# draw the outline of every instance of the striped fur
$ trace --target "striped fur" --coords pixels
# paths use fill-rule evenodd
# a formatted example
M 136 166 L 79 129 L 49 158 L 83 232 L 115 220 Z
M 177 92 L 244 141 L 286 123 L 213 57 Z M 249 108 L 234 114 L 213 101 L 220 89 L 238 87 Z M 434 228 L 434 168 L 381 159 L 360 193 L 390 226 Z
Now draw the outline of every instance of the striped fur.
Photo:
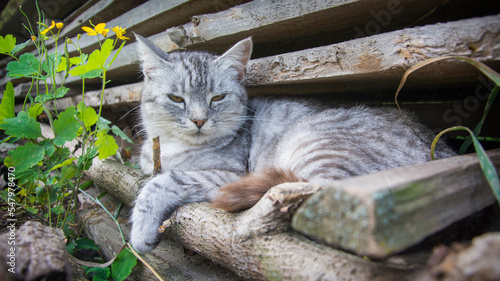
M 178 206 L 197 201 L 213 201 L 213 206 L 232 211 L 249 208 L 271 187 L 282 182 L 304 180 L 321 185 L 334 180 L 429 160 L 429 148 L 432 136 L 429 130 L 415 121 L 411 114 L 405 112 L 405 119 L 397 110 L 386 108 L 373 109 L 361 106 L 350 108 L 328 108 L 306 101 L 255 98 L 249 101 L 242 83 L 252 47 L 251 39 L 243 40 L 219 57 L 205 53 L 191 52 L 166 54 L 144 38 L 137 36 L 142 67 L 145 78 L 141 108 L 141 114 L 146 140 L 141 151 L 141 167 L 145 173 L 151 173 L 153 168 L 151 138 L 160 136 L 163 173 L 150 179 L 141 190 L 131 216 L 132 225 L 131 238 L 132 245 L 139 251 L 151 250 L 159 240 L 157 229 L 163 220 L 169 217 Z M 438 157 L 454 156 L 453 151 L 440 143 Z

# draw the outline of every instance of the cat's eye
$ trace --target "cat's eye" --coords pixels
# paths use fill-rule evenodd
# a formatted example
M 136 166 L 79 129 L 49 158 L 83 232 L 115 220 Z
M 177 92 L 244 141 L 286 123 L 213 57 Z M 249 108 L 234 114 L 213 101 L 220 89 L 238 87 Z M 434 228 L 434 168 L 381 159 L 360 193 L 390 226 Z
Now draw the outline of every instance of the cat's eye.
M 181 103 L 184 102 L 184 99 L 181 97 L 173 95 L 169 95 L 168 97 L 173 101 L 177 103 Z
M 217 95 L 213 97 L 212 97 L 211 101 L 213 102 L 214 101 L 219 101 L 225 98 L 226 95 Z

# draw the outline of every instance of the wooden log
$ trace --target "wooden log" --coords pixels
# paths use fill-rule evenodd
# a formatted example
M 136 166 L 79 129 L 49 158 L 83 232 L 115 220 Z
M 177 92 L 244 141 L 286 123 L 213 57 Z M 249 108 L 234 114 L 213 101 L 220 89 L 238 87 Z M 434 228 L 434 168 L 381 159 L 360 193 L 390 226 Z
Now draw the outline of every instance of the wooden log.
M 290 215 L 305 197 L 317 191 L 317 187 L 304 183 L 280 185 L 274 188 L 253 208 L 239 214 L 228 213 L 210 208 L 207 203 L 195 203 L 182 206 L 170 220 L 171 227 L 166 231 L 187 247 L 232 270 L 242 277 L 257 280 L 273 279 L 287 280 L 401 280 L 409 271 L 399 270 L 315 243 L 293 232 L 288 232 Z M 140 179 L 132 176 L 128 178 L 121 176 L 138 172 L 110 160 L 102 161 L 95 160 L 87 174 L 98 186 L 130 206 L 133 202 L 137 188 L 135 184 Z
M 476 154 L 470 154 L 438 160 L 347 179 L 334 182 L 323 190 L 312 196 L 301 206 L 292 219 L 292 226 L 296 230 L 361 255 L 380 258 L 405 249 L 421 241 L 426 237 L 461 219 L 494 203 L 495 198 L 480 168 Z M 488 156 L 500 171 L 500 149 L 488 151 Z
M 6 223 L 7 227 L 0 237 L 4 242 L 0 244 L 0 259 L 1 263 L 0 267 L 2 280 L 6 281 L 17 280 L 47 280 L 55 276 L 64 278 L 66 276 L 72 279 L 68 260 L 65 255 L 66 251 L 65 246 L 65 237 L 64 232 L 60 229 L 46 226 L 39 222 L 33 221 L 28 221 L 22 225 L 18 226 L 15 218 L 12 222 Z
M 171 238 L 167 237 L 152 251 L 141 255 L 152 268 L 165 280 L 198 280 L 202 281 L 209 280 L 242 280 L 230 271 L 212 262 L 201 256 L 186 250 L 178 243 Z M 77 219 L 81 221 L 85 221 L 84 228 L 85 233 L 99 246 L 105 259 L 108 260 L 112 258 L 122 249 L 123 243 L 121 236 L 115 223 L 101 207 L 91 201 L 87 199 L 85 195 L 79 194 L 80 203 L 83 203 L 83 208 L 77 212 Z M 137 280 L 144 281 L 158 281 L 151 273 L 139 260 L 131 275 Z M 120 213 L 118 219 L 125 236 L 128 237 L 130 232 L 130 227 L 127 223 L 128 219 L 129 209 L 125 208 Z M 112 213 L 116 209 L 119 202 L 115 199 L 107 195 L 100 199 Z M 86 190 L 96 197 L 100 192 L 96 189 L 92 189 Z M 87 205 L 88 200 L 91 205 Z
M 450 248 L 443 245 L 435 248 L 426 268 L 410 279 L 415 281 L 464 280 L 500 280 L 500 270 L 498 265 L 500 264 L 500 232 L 492 232 L 477 237 L 473 239 L 471 245 L 454 243 Z

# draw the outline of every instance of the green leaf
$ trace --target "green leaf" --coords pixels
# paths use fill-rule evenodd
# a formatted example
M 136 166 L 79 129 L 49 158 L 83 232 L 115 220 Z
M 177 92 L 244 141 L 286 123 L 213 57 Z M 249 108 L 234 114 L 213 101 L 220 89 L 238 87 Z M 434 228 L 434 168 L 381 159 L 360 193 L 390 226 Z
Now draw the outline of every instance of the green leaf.
M 74 57 L 70 58 L 70 65 L 77 65 L 81 63 L 82 62 L 82 58 L 78 57 Z
M 54 144 L 57 146 L 61 146 L 67 141 L 73 140 L 77 137 L 78 129 L 80 128 L 80 124 L 75 116 L 76 111 L 74 106 L 70 106 L 64 111 L 59 114 L 58 119 L 54 121 L 54 127 L 55 135 Z
M 52 208 L 51 209 L 52 212 L 58 215 L 63 211 L 64 211 L 63 207 L 60 205 L 58 205 Z
M 19 57 L 19 61 L 11 61 L 7 66 L 8 71 L 7 76 L 11 78 L 22 77 L 31 77 L 36 74 L 39 74 L 40 63 L 35 56 L 31 53 L 24 53 Z
M 104 268 L 96 267 L 92 267 L 94 268 L 87 269 L 86 272 L 87 275 L 92 276 L 92 281 L 108 281 L 111 274 L 110 269 L 109 267 L 102 267 Z
M 86 151 L 85 155 L 80 156 L 77 163 L 78 166 L 82 167 L 83 170 L 89 170 L 92 164 L 92 160 L 97 156 L 99 148 L 94 146 Z
M 75 117 L 75 106 L 70 106 L 64 111 L 60 113 L 58 118 L 54 122 L 54 130 L 55 132 L 54 145 L 58 146 L 62 146 L 66 142 L 75 139 L 78 135 L 78 129 L 80 128 L 80 124 Z
M 42 136 L 41 131 L 40 123 L 37 122 L 34 118 L 29 116 L 28 112 L 20 111 L 17 117 L 13 118 L 4 119 L 2 124 L 0 124 L 0 129 L 4 129 L 6 132 L 6 134 L 15 137 L 23 137 L 31 139 L 34 139 Z
M 439 138 L 445 133 L 452 131 L 460 130 L 464 130 L 468 132 L 472 138 L 473 142 L 480 165 L 483 172 L 497 200 L 498 204 L 500 204 L 500 180 L 497 172 L 495 167 L 491 161 L 488 157 L 484 149 L 472 131 L 466 127 L 460 126 L 455 126 L 442 131 L 435 138 L 432 143 L 431 148 L 431 157 L 434 161 L 434 152 L 435 146 Z
M 35 103 L 30 106 L 27 111 L 30 117 L 32 117 L 36 119 L 43 111 L 43 104 L 41 103 Z
M 104 66 L 107 59 L 110 55 L 114 47 L 114 40 L 110 39 L 106 39 L 104 43 L 103 43 L 101 47 L 100 62 L 101 65 Z
M 106 119 L 101 116 L 98 122 L 98 126 L 97 124 L 98 129 L 105 130 L 107 131 L 110 130 L 109 124 L 111 124 L 111 121 L 110 121 Z
M 88 79 L 97 78 L 102 76 L 102 70 L 100 69 L 96 69 L 89 71 L 81 75 L 80 76 L 81 79 Z
M 0 36 L 0 53 L 10 54 L 16 45 L 16 38 L 13 37 L 13 35 L 9 34 L 5 36 L 6 37 Z
M 35 97 L 35 101 L 41 103 L 42 103 L 48 100 L 51 100 L 64 97 L 69 90 L 69 88 L 63 86 L 61 87 L 60 87 L 55 90 L 55 93 L 51 93 L 42 95 L 38 95 Z
M 94 108 L 90 107 L 88 107 L 82 102 L 80 102 L 77 106 L 78 113 L 78 117 L 85 125 L 88 131 L 90 127 L 96 124 L 99 117 Z
M 81 238 L 79 238 L 75 241 L 76 245 L 75 249 L 77 250 L 82 249 L 86 249 L 99 250 L 99 248 L 92 239 L 91 239 L 83 237 Z
M 78 158 L 72 158 L 65 160 L 63 163 L 55 165 L 55 166 L 50 169 L 50 171 L 63 167 L 73 165 L 73 161 L 77 159 Z
M 61 57 L 61 60 L 56 69 L 56 72 L 66 71 L 67 69 L 67 62 L 65 57 Z
M 40 209 L 36 209 L 32 207 L 26 206 L 28 207 L 24 207 L 25 210 L 33 214 L 37 214 L 39 210 Z
M 137 262 L 137 258 L 127 247 L 117 256 L 115 260 L 111 265 L 111 277 L 116 281 L 122 281 L 130 275 L 134 266 L 135 266 Z
M 10 156 L 9 163 L 16 167 L 16 173 L 20 173 L 26 170 L 39 163 L 43 158 L 45 154 L 45 147 L 32 143 L 28 143 L 23 146 L 19 146 L 14 150 L 8 151 Z
M 15 117 L 15 109 L 14 111 L 15 103 L 15 94 L 13 86 L 13 84 L 9 81 L 6 86 L 6 90 L 4 91 L 0 106 L 0 124 L 3 123 L 3 119 L 11 118 Z
M 470 58 L 457 56 L 456 58 L 463 60 L 467 62 L 475 67 L 484 74 L 490 79 L 495 82 L 495 84 L 500 86 L 500 74 L 483 63 Z
M 30 185 L 35 182 L 40 178 L 40 174 L 39 167 L 37 166 L 33 166 L 33 167 L 28 169 L 28 170 L 21 172 L 18 173 L 16 168 L 16 177 L 18 180 L 19 187 L 25 184 Z M 6 161 L 8 157 L 9 158 L 11 157 L 9 155 L 6 159 Z
M 48 68 L 44 69 L 48 74 L 50 76 L 54 76 L 57 71 L 57 69 L 60 64 L 62 60 L 62 55 L 57 53 L 53 53 L 49 55 L 48 56 L 47 67 Z
M 73 242 L 68 243 L 66 246 L 66 251 L 71 255 L 73 255 L 74 250 L 76 246 L 75 242 L 71 241 Z
M 11 52 L 11 54 L 14 54 L 19 51 L 23 49 L 30 43 L 31 39 L 28 39 L 26 42 L 16 45 Z
M 111 128 L 112 132 L 119 137 L 128 142 L 132 144 L 133 144 L 133 142 L 120 128 L 115 125 L 114 124 Z
M 79 76 L 82 78 L 91 78 L 100 77 L 103 68 L 105 68 L 105 63 L 108 57 L 113 49 L 113 40 L 107 39 L 102 45 L 100 50 L 94 50 L 89 56 L 86 64 L 78 66 L 72 69 L 69 73 L 74 76 Z
M 118 146 L 115 139 L 111 135 L 100 133 L 99 132 L 97 140 L 95 141 L 95 145 L 97 146 L 99 153 L 99 159 L 104 159 L 110 156 L 115 155 L 119 147 Z
M 101 70 L 102 65 L 100 62 L 101 53 L 100 50 L 94 50 L 89 56 L 87 63 L 76 67 L 69 71 L 70 74 L 74 76 L 80 76 L 85 74 L 88 72 L 95 70 Z
M 477 137 L 479 134 L 481 130 L 485 120 L 494 101 L 500 89 L 499 85 L 496 85 L 490 94 L 484 110 L 482 118 L 476 126 L 473 131 L 473 134 Z M 470 135 L 464 142 L 460 148 L 459 153 L 460 154 L 464 154 L 472 142 L 472 138 Z
M 74 167 L 76 166 L 65 166 L 61 168 L 61 180 L 68 180 L 72 179 L 75 175 L 77 171 L 78 170 Z

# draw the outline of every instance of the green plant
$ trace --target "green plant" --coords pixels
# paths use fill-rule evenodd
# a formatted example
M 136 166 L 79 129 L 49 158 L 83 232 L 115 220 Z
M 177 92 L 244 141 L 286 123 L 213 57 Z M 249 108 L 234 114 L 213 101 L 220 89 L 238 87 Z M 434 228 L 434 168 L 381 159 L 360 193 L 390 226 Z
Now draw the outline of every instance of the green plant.
M 8 82 L 0 106 L 0 127 L 7 136 L 2 142 L 18 143 L 19 147 L 10 151 L 4 161 L 9 170 L 9 186 L 0 195 L 10 206 L 24 209 L 49 225 L 63 229 L 71 244 L 78 243 L 77 234 L 71 226 L 75 221 L 75 203 L 78 192 L 85 193 L 107 211 L 98 199 L 93 198 L 83 190 L 92 184 L 81 180 L 85 171 L 90 168 L 94 158 L 103 159 L 116 154 L 118 147 L 115 138 L 111 133 L 127 141 L 132 142 L 118 127 L 102 117 L 102 110 L 104 91 L 108 81 L 106 77 L 107 71 L 119 54 L 128 39 L 124 35 L 126 30 L 118 26 L 111 29 L 116 33 L 116 39 L 106 39 L 109 29 L 105 29 L 105 23 L 82 28 L 90 36 L 98 36 L 99 47 L 89 54 L 82 53 L 78 42 L 73 42 L 67 37 L 64 41 L 64 52 L 58 51 L 59 34 L 63 24 L 54 22 L 49 26 L 44 23 L 43 15 L 39 12 L 40 21 L 36 28 L 25 26 L 31 35 L 31 39 L 18 45 L 13 35 L 0 36 L 0 53 L 14 58 L 7 66 L 7 76 L 11 78 L 31 78 L 31 85 L 20 110 L 16 115 L 13 83 Z M 136 257 L 128 248 L 122 251 L 113 260 L 111 267 L 103 270 L 101 265 L 87 271 L 95 273 L 92 280 L 106 280 L 110 275 L 115 280 L 123 280 L 129 275 L 136 262 Z M 79 76 L 82 81 L 82 101 L 75 106 L 71 106 L 62 110 L 58 108 L 58 100 L 64 97 L 70 89 L 65 86 L 65 80 L 71 76 Z M 101 101 L 98 110 L 85 105 L 85 79 L 101 78 Z M 28 52 L 16 55 L 31 42 L 36 46 L 36 54 Z M 49 132 L 42 133 L 41 117 L 48 119 Z M 68 44 L 74 45 L 78 55 L 69 56 Z M 46 44 L 50 38 L 54 43 L 54 51 L 50 52 Z M 78 143 L 76 147 L 70 148 L 68 143 L 74 141 Z M 128 245 L 125 240 L 122 235 L 124 245 Z M 77 35 L 78 41 L 82 35 Z
M 482 118 L 473 130 L 463 126 L 457 126 L 446 129 L 440 132 L 434 139 L 431 146 L 431 159 L 434 159 L 434 152 L 436 143 L 442 135 L 448 132 L 462 130 L 466 131 L 470 134 L 465 140 L 460 149 L 458 154 L 464 154 L 468 147 L 473 144 L 479 160 L 480 165 L 484 175 L 492 190 L 497 200 L 498 204 L 500 204 L 500 183 L 498 174 L 495 167 L 487 155 L 484 149 L 478 139 L 481 130 L 487 115 L 500 89 L 500 74 L 486 65 L 471 58 L 456 56 L 448 56 L 429 59 L 416 64 L 407 70 L 404 74 L 395 95 L 395 101 L 397 106 L 401 110 L 397 101 L 398 96 L 409 75 L 415 71 L 425 66 L 442 60 L 455 59 L 464 61 L 470 64 L 479 70 L 496 84 L 492 90 L 487 101 Z

